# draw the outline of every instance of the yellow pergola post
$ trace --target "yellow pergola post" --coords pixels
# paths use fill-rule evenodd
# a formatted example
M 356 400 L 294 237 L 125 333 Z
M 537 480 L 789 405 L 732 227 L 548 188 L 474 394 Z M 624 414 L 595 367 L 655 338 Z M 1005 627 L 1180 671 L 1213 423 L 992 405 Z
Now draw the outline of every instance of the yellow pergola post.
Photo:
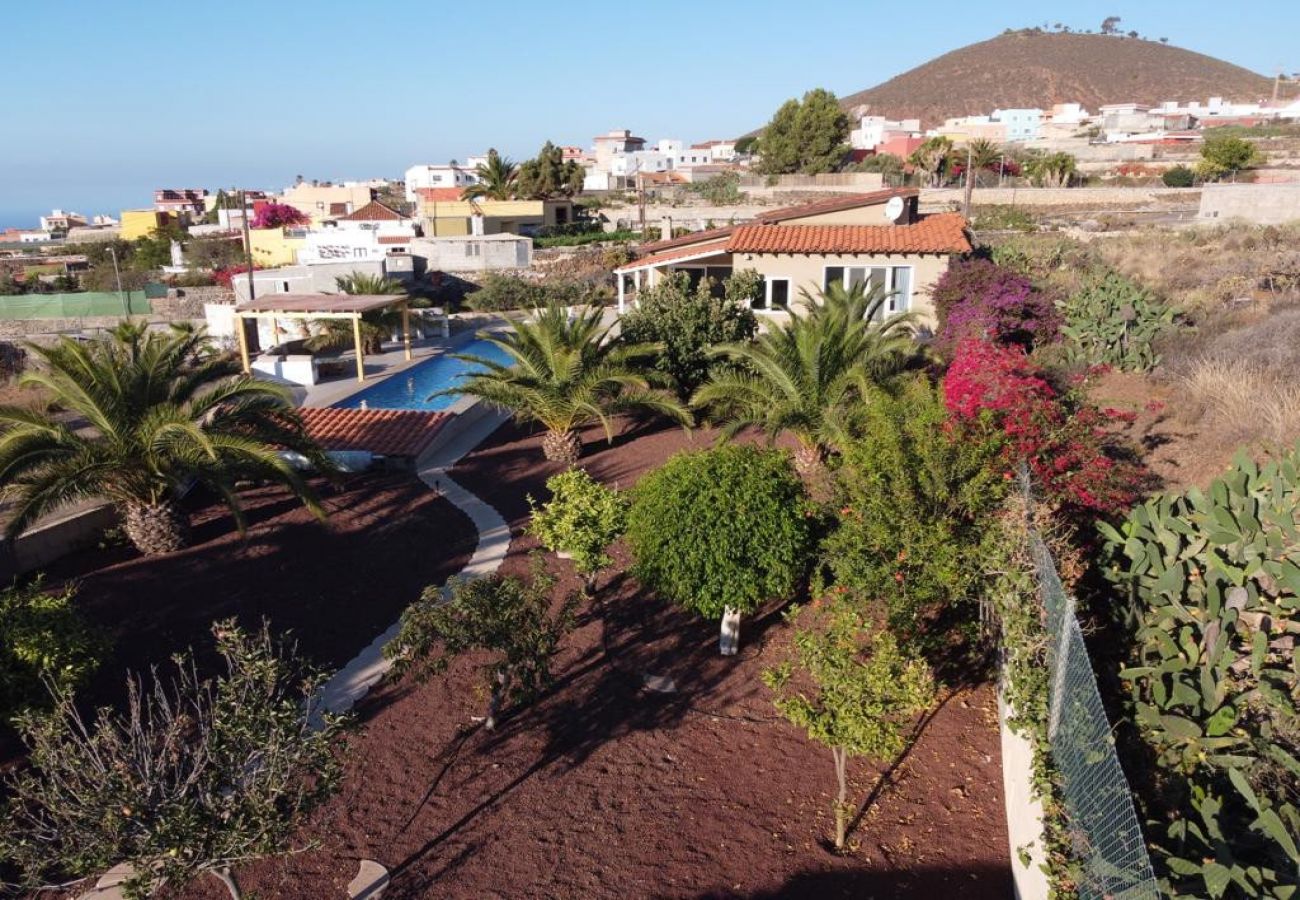
M 354 342 L 356 358 L 357 380 L 363 383 L 365 379 L 364 358 L 361 325 L 361 317 L 359 313 L 352 316 L 353 326 Z
M 235 314 L 235 322 L 238 344 L 240 352 L 243 373 L 246 375 L 251 374 L 251 364 L 247 336 L 245 330 L 245 318 L 241 315 Z
M 409 303 L 405 301 L 401 305 L 401 318 L 405 360 L 410 361 L 412 358 L 411 335 L 410 330 L 410 310 Z

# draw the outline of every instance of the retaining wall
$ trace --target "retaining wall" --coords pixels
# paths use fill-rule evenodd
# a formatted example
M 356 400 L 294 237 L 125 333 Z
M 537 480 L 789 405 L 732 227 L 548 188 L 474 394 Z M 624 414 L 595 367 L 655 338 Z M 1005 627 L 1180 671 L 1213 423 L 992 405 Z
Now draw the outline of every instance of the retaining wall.
M 117 523 L 117 514 L 111 505 L 103 504 L 71 513 L 26 532 L 13 541 L 0 542 L 0 580 L 8 582 L 18 575 L 39 569 L 75 550 L 92 545 L 99 540 L 104 530 Z

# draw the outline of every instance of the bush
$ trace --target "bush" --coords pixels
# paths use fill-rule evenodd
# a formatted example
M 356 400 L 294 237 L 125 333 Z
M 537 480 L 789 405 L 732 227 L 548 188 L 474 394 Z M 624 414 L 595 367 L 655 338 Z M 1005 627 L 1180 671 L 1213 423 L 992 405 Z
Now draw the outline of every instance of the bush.
M 1037 222 L 1025 208 L 1005 205 L 975 207 L 971 229 L 977 231 L 988 231 L 1011 230 L 1029 233 L 1037 230 Z
M 786 618 L 795 629 L 790 660 L 764 672 L 763 679 L 774 692 L 774 705 L 791 723 L 806 730 L 809 738 L 828 747 L 833 754 L 838 788 L 833 810 L 835 819 L 834 843 L 838 850 L 844 847 L 847 821 L 854 809 L 848 798 L 847 757 L 866 756 L 879 762 L 895 757 L 906 747 L 906 734 L 914 717 L 932 702 L 934 694 L 933 678 L 924 662 L 901 647 L 888 631 L 873 628 L 862 611 L 865 604 L 852 601 L 836 587 L 827 598 L 793 609 Z
M 710 349 L 719 344 L 747 341 L 757 332 L 757 321 L 747 302 L 757 287 L 751 272 L 740 271 L 727 280 L 725 297 L 715 297 L 708 282 L 702 280 L 694 293 L 690 291 L 688 273 L 680 272 L 667 276 L 656 285 L 641 292 L 638 307 L 627 312 L 621 319 L 621 335 L 631 343 L 658 343 L 662 348 L 653 361 L 655 368 L 672 379 L 679 398 L 687 402 L 698 387 L 709 380 L 710 373 L 728 365 L 710 356 Z
M 1062 303 L 1065 324 L 1060 331 L 1067 340 L 1067 358 L 1080 363 L 1109 365 L 1125 371 L 1150 371 L 1160 362 L 1154 344 L 1173 323 L 1174 313 L 1150 292 L 1124 276 L 1112 272 L 1092 280 Z
M 1195 180 L 1195 172 L 1190 168 L 1180 164 L 1165 170 L 1160 177 L 1165 186 L 1173 188 L 1184 188 L 1193 187 Z
M 688 184 L 687 189 L 697 194 L 711 204 L 720 206 L 733 205 L 743 202 L 745 196 L 739 189 L 740 175 L 734 172 L 724 172 L 709 178 L 702 182 Z
M 420 679 L 444 672 L 455 657 L 473 651 L 488 651 L 492 658 L 481 666 L 490 698 L 484 727 L 493 729 L 504 701 L 526 705 L 551 683 L 550 663 L 562 637 L 572 626 L 577 597 L 567 598 L 557 611 L 552 612 L 551 591 L 555 583 L 538 565 L 530 579 L 495 575 L 452 583 L 449 600 L 438 587 L 427 588 L 419 599 L 402 613 L 398 635 L 384 647 L 384 655 L 394 661 L 393 671 L 398 677 L 413 669 Z
M 1060 317 L 1050 296 L 1037 290 L 1029 279 L 986 259 L 955 260 L 932 288 L 932 295 L 940 325 L 936 345 L 949 358 L 963 338 L 973 337 L 1005 344 L 1014 344 L 1028 349 L 1054 341 L 1058 335 Z
M 626 243 L 641 240 L 641 232 L 624 229 L 610 232 L 598 231 L 589 231 L 579 234 L 539 237 L 535 237 L 533 241 L 535 247 L 541 249 L 559 247 L 572 247 L 598 243 Z
M 0 721 L 7 722 L 27 708 L 43 705 L 50 697 L 47 685 L 59 693 L 79 686 L 99 664 L 108 643 L 92 630 L 73 605 L 74 589 L 66 588 L 60 593 L 45 593 L 39 582 L 26 586 L 12 586 L 0 592 Z
M 612 562 L 607 552 L 608 547 L 621 536 L 626 524 L 626 500 L 616 491 L 594 480 L 584 469 L 572 468 L 549 478 L 546 483 L 552 498 L 539 508 L 530 495 L 528 501 L 533 516 L 528 531 L 535 535 L 544 546 L 553 551 L 571 554 L 577 570 L 590 578 Z
M 539 282 L 517 276 L 491 273 L 485 276 L 478 289 L 467 295 L 466 302 L 471 309 L 481 312 L 494 312 L 545 307 L 547 299 L 545 289 Z
M 909 381 L 895 396 L 880 391 L 869 398 L 854 429 L 859 436 L 846 447 L 836 479 L 835 501 L 839 511 L 839 524 L 824 542 L 825 558 L 837 582 L 885 608 L 891 628 L 906 639 L 926 638 L 926 627 L 939 619 L 969 625 L 977 621 L 982 538 L 988 530 L 988 518 L 1005 492 L 1005 482 L 997 465 L 1000 445 L 994 440 L 950 426 L 941 395 L 925 379 Z
M 1289 896 L 1300 867 L 1296 838 L 1300 828 L 1300 719 L 1296 704 L 1300 683 L 1295 643 L 1300 626 L 1300 453 L 1294 452 L 1261 468 L 1243 456 L 1204 493 L 1198 490 L 1152 499 L 1135 509 L 1118 529 L 1102 527 L 1113 564 L 1107 574 L 1126 594 L 1136 626 L 1133 665 L 1119 673 L 1129 686 L 1131 712 L 1158 765 L 1152 790 L 1138 793 L 1149 819 L 1169 822 L 1154 854 L 1166 892 L 1175 897 Z
M 21 725 L 30 753 L 30 767 L 8 778 L 7 828 L 0 835 L 0 855 L 18 865 L 28 887 L 54 877 L 90 877 L 118 863 L 129 863 L 136 874 L 125 884 L 129 896 L 148 896 L 165 885 L 178 892 L 192 879 L 208 873 L 224 883 L 234 898 L 239 896 L 231 867 L 243 861 L 285 851 L 302 815 L 330 793 L 339 775 L 333 746 L 339 724 L 330 716 L 318 723 L 320 677 L 303 671 L 290 656 L 276 650 L 265 627 L 257 637 L 244 634 L 231 620 L 213 626 L 224 671 L 214 679 L 201 680 L 192 656 L 177 657 L 177 680 L 167 684 L 155 672 L 150 687 L 129 678 L 127 710 L 100 709 L 93 724 L 85 721 L 69 693 L 60 694 L 57 709 L 48 717 L 26 716 Z
M 634 576 L 663 597 L 709 618 L 722 616 L 727 609 L 748 613 L 770 600 L 790 598 L 806 569 L 811 541 L 810 513 L 802 484 L 784 452 L 745 445 L 726 445 L 710 450 L 676 455 L 659 469 L 645 476 L 633 491 L 626 536 L 635 561 Z

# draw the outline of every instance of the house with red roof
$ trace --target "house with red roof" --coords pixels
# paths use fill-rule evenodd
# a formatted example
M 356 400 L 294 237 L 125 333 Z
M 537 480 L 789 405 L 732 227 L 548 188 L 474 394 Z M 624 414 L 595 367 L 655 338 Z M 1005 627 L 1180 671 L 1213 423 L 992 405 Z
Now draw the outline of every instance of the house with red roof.
M 719 285 L 735 271 L 750 269 L 761 275 L 762 283 L 751 303 L 756 312 L 781 316 L 833 284 L 878 286 L 888 293 L 884 314 L 916 312 L 922 323 L 932 328 L 937 324 L 928 291 L 954 257 L 972 251 L 966 220 L 958 213 L 919 214 L 919 190 L 906 187 L 838 197 L 764 213 L 751 222 L 708 230 L 640 246 L 636 259 L 617 269 L 619 308 L 621 312 L 641 288 L 655 285 L 674 272 L 686 272 L 693 286 L 707 278 Z

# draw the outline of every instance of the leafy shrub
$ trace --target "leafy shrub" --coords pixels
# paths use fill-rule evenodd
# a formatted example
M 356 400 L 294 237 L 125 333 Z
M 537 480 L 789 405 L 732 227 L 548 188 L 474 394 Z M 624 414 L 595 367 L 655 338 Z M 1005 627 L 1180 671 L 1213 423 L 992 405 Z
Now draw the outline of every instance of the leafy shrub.
M 763 673 L 763 679 L 774 692 L 774 705 L 791 723 L 806 730 L 809 738 L 830 748 L 834 761 L 838 787 L 834 808 L 836 849 L 843 849 L 848 819 L 854 808 L 848 797 L 847 757 L 863 756 L 882 761 L 899 755 L 906 745 L 906 733 L 914 717 L 934 700 L 933 678 L 924 662 L 904 649 L 888 631 L 873 627 L 863 612 L 864 603 L 851 601 L 840 588 L 833 588 L 828 598 L 792 610 L 786 618 L 795 629 L 790 659 Z
M 44 681 L 57 691 L 68 691 L 79 685 L 99 664 L 107 643 L 93 631 L 73 606 L 74 590 L 68 587 L 56 595 L 43 591 L 39 583 L 26 586 L 13 586 L 0 593 L 0 720 L 7 721 L 22 710 L 50 700 Z
M 909 639 L 919 636 L 928 622 L 947 612 L 970 624 L 977 619 L 973 602 L 979 595 L 982 535 L 987 531 L 987 518 L 1005 492 L 997 442 L 950 426 L 942 397 L 925 379 L 915 379 L 894 396 L 879 391 L 869 398 L 854 429 L 860 436 L 847 446 L 835 481 L 839 523 L 824 543 L 825 557 L 837 582 L 884 606 L 892 629 Z
M 578 571 L 591 576 L 612 563 L 607 551 L 608 547 L 621 536 L 626 524 L 626 500 L 616 491 L 594 480 L 583 468 L 572 468 L 549 478 L 546 483 L 552 498 L 540 507 L 528 496 L 532 517 L 529 529 L 547 549 L 570 554 Z
M 687 189 L 699 195 L 710 204 L 722 206 L 739 204 L 746 197 L 739 189 L 740 178 L 738 173 L 732 172 L 725 172 L 713 176 L 701 182 L 688 184 Z
M 551 592 L 555 582 L 538 565 L 529 580 L 511 576 L 494 575 L 452 583 L 448 600 L 440 588 L 428 587 L 419 599 L 402 613 L 398 635 L 384 647 L 384 655 L 393 661 L 395 676 L 413 670 L 420 679 L 442 673 L 456 656 L 478 650 L 489 651 L 492 657 L 482 667 L 490 696 L 485 727 L 491 730 L 506 699 L 516 704 L 528 704 L 551 683 L 550 663 L 563 636 L 572 626 L 577 597 L 568 597 L 557 611 L 552 611 Z
M 992 205 L 975 208 L 971 228 L 976 231 L 1014 230 L 1027 233 L 1037 231 L 1037 222 L 1025 208 L 1008 205 Z
M 964 338 L 973 337 L 1030 348 L 1056 340 L 1061 319 L 1050 296 L 1037 290 L 1028 278 L 983 259 L 954 261 L 931 290 L 940 325 L 936 343 L 941 352 L 949 357 Z
M 641 232 L 624 229 L 609 232 L 599 231 L 587 231 L 583 233 L 535 237 L 533 241 L 535 247 L 541 249 L 559 247 L 572 247 L 598 243 L 626 243 L 641 240 Z
M 804 573 L 810 549 L 811 529 L 804 489 L 784 452 L 745 445 L 724 445 L 711 450 L 678 454 L 635 486 L 628 518 L 627 539 L 635 559 L 634 576 L 662 596 L 706 617 L 720 617 L 727 608 L 748 613 L 769 600 L 790 597 Z
M 707 282 L 702 280 L 695 292 L 690 292 L 688 273 L 680 272 L 667 276 L 656 285 L 641 292 L 638 307 L 625 313 L 620 322 L 621 334 L 629 342 L 661 345 L 661 349 L 654 359 L 654 368 L 672 378 L 679 398 L 687 401 L 698 387 L 707 381 L 711 372 L 728 365 L 710 356 L 710 349 L 719 344 L 750 340 L 757 331 L 757 319 L 746 303 L 737 296 L 748 290 L 745 301 L 752 297 L 755 281 L 742 270 L 727 280 L 725 297 L 716 297 Z
M 1114 271 L 1101 277 L 1095 278 L 1067 298 L 1062 305 L 1065 324 L 1060 331 L 1067 340 L 1066 353 L 1071 360 L 1092 364 L 1103 364 L 1127 371 L 1150 371 L 1160 362 L 1155 343 L 1173 324 L 1175 312 L 1138 284 Z
M 492 312 L 538 308 L 546 305 L 546 292 L 543 286 L 537 281 L 516 276 L 489 272 L 483 279 L 478 289 L 467 295 L 467 304 L 471 309 L 482 312 Z
M 1165 186 L 1173 188 L 1184 188 L 1193 187 L 1195 180 L 1195 172 L 1190 168 L 1180 164 L 1165 170 L 1160 177 Z
M 1140 733 L 1157 759 L 1160 790 L 1139 794 L 1152 818 L 1170 822 L 1156 848 L 1166 892 L 1177 897 L 1290 897 L 1300 870 L 1296 838 L 1300 830 L 1300 721 L 1296 704 L 1300 691 L 1300 661 L 1296 648 L 1300 599 L 1300 452 L 1259 466 L 1243 456 L 1204 493 L 1198 490 L 1152 499 L 1134 509 L 1118 529 L 1102 526 L 1113 564 L 1108 576 L 1126 592 L 1136 626 L 1134 664 L 1120 673 L 1130 688 L 1130 705 Z
M 30 768 L 9 777 L 5 829 L 0 834 L 0 855 L 16 863 L 29 887 L 53 877 L 92 876 L 117 863 L 130 863 L 136 874 L 125 884 L 129 896 L 149 896 L 164 885 L 178 891 L 195 878 L 208 873 L 224 883 L 234 898 L 240 896 L 231 868 L 241 861 L 286 851 L 301 816 L 329 794 L 339 778 L 334 748 L 339 723 L 331 716 L 318 717 L 321 677 L 300 668 L 291 655 L 277 651 L 265 627 L 259 635 L 248 636 L 230 620 L 213 626 L 223 670 L 215 679 L 200 679 L 192 656 L 177 657 L 177 680 L 168 683 L 155 673 L 150 687 L 130 678 L 127 710 L 100 709 L 93 723 L 85 721 L 69 693 L 62 694 L 52 715 L 23 717 L 22 731 L 30 752 Z
M 1002 437 L 1002 460 L 1007 476 L 1022 459 L 1050 500 L 1063 504 L 1070 513 L 1112 515 L 1126 511 L 1140 496 L 1150 476 L 1107 429 L 1111 424 L 1131 421 L 1132 417 L 1113 410 L 1100 410 L 1075 392 L 1059 393 L 1047 380 L 1044 373 L 1020 347 L 1000 345 L 971 338 L 961 342 L 943 383 L 945 404 L 956 420 L 976 428 L 990 429 Z

